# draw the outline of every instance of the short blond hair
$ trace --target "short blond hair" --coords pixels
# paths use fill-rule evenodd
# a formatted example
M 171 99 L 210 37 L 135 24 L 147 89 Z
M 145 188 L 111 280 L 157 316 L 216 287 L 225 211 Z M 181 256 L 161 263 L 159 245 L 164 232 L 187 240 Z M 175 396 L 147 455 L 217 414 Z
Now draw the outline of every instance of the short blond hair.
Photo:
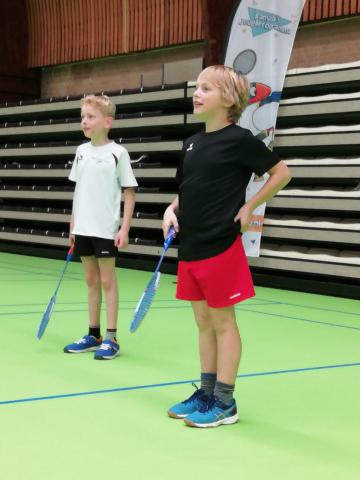
M 94 95 L 90 94 L 92 95 L 87 95 L 82 98 L 80 102 L 80 106 L 82 107 L 85 105 L 90 105 L 100 110 L 103 115 L 108 116 L 115 118 L 116 106 L 111 102 L 110 98 L 106 95 Z
M 231 122 L 236 123 L 247 106 L 249 98 L 249 82 L 247 78 L 233 69 L 223 65 L 213 65 L 205 68 L 201 73 L 213 72 L 215 75 L 215 85 L 221 90 L 223 99 L 231 105 L 228 109 L 228 117 Z

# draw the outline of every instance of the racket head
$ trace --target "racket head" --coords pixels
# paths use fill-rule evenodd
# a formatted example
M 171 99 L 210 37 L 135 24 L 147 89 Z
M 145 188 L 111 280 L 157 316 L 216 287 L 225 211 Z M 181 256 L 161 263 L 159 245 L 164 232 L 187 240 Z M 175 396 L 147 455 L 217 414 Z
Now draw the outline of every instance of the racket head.
M 37 338 L 40 340 L 42 337 L 44 333 L 51 316 L 55 304 L 56 298 L 57 297 L 53 296 L 50 301 L 43 315 L 37 334 Z
M 148 284 L 138 303 L 134 312 L 133 318 L 130 327 L 130 332 L 134 333 L 137 329 L 146 315 L 149 309 L 158 287 L 160 279 L 160 272 L 155 273 L 157 274 L 153 274 L 153 275 Z

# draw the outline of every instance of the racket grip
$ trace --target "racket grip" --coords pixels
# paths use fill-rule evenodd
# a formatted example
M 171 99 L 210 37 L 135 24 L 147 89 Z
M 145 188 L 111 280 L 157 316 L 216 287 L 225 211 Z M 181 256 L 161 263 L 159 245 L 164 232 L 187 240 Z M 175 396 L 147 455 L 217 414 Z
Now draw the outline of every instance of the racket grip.
M 171 226 L 169 230 L 168 234 L 164 242 L 164 250 L 166 251 L 169 247 L 176 234 L 176 232 L 173 226 Z
M 66 261 L 67 261 L 71 260 L 74 250 L 74 244 L 69 250 L 66 257 Z

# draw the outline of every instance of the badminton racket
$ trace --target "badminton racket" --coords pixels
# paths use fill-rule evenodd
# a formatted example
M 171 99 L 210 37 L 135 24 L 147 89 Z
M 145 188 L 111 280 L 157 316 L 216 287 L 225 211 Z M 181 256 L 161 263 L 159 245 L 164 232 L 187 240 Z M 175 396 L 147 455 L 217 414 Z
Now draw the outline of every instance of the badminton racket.
M 144 154 L 142 155 L 137 159 L 133 160 L 130 161 L 131 164 L 136 164 L 148 159 L 148 155 L 146 154 Z
M 73 252 L 74 247 L 72 246 L 68 252 L 66 258 L 66 262 L 54 293 L 50 300 L 44 313 L 37 333 L 37 338 L 40 340 L 44 333 L 51 316 L 56 300 L 57 293 L 69 263 L 72 258 Z
M 162 255 L 152 276 L 149 282 L 136 307 L 130 327 L 130 331 L 131 333 L 135 332 L 144 318 L 148 311 L 151 305 L 153 299 L 158 288 L 159 283 L 160 279 L 160 267 L 163 260 L 164 256 L 170 245 L 175 235 L 175 229 L 171 227 L 166 238 L 164 242 Z

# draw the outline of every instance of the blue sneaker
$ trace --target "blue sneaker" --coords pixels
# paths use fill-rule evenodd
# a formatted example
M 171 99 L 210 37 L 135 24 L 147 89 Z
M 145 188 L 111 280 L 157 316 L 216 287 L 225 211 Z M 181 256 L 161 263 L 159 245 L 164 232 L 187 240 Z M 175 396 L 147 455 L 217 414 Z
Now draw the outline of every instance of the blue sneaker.
M 168 415 L 173 418 L 182 419 L 196 411 L 201 407 L 205 405 L 209 397 L 205 395 L 204 391 L 202 389 L 198 389 L 194 383 L 193 385 L 196 389 L 192 396 L 185 400 L 172 406 L 168 411 Z
M 102 336 L 97 340 L 94 336 L 86 335 L 80 339 L 64 347 L 64 353 L 82 353 L 96 350 L 100 347 L 102 340 Z
M 94 359 L 99 360 L 107 360 L 112 359 L 119 355 L 120 354 L 119 349 L 120 349 L 119 345 L 116 341 L 108 339 L 105 339 L 101 344 L 98 350 L 96 351 L 94 355 Z
M 225 404 L 216 397 L 217 396 L 212 395 L 206 404 L 201 407 L 195 412 L 191 414 L 184 419 L 185 423 L 190 426 L 203 428 L 210 427 L 216 427 L 223 424 L 232 424 L 238 422 L 238 417 L 236 403 L 233 398 L 232 402 L 228 405 Z

